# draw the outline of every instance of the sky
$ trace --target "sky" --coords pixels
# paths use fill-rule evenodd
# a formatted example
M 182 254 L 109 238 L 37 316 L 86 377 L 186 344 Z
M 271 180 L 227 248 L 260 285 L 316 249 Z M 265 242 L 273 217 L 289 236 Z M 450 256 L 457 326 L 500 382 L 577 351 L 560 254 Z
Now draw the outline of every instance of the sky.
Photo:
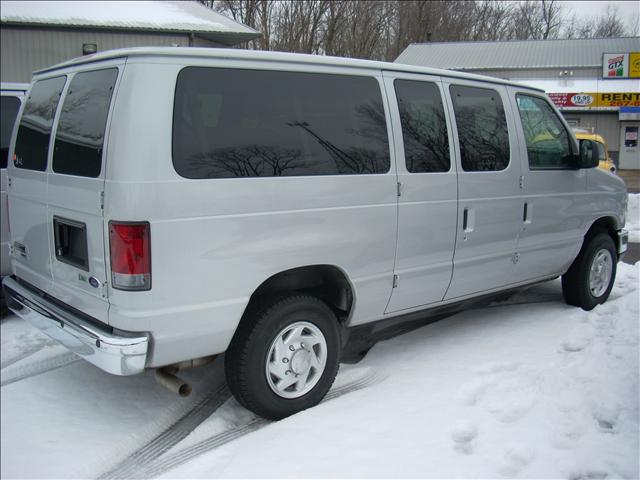
M 640 2 L 633 0 L 626 1 L 561 1 L 559 2 L 563 7 L 566 13 L 570 15 L 575 12 L 579 18 L 585 18 L 599 16 L 605 12 L 608 5 L 612 5 L 618 8 L 619 14 L 624 20 L 627 29 L 631 29 L 635 16 L 640 15 Z M 634 34 L 640 36 L 640 31 L 636 31 Z

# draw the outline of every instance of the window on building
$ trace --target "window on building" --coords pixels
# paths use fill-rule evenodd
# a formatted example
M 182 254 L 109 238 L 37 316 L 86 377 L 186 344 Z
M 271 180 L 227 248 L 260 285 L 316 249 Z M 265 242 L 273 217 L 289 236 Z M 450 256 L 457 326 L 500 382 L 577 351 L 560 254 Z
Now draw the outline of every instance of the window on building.
M 402 80 L 397 79 L 394 83 L 400 114 L 406 167 L 408 171 L 414 173 L 437 172 L 449 172 L 450 166 L 449 145 L 447 127 L 441 94 L 436 84 L 429 82 Z
M 49 147 L 50 136 L 54 117 L 66 78 L 62 76 L 39 81 L 34 84 L 25 105 L 18 129 L 14 154 L 14 165 L 19 168 L 42 171 L 46 170 Z
M 539 97 L 524 95 L 517 95 L 517 102 L 526 143 L 529 165 L 531 170 L 552 169 L 567 169 L 572 167 L 572 152 L 570 136 L 559 118 L 548 102 Z
M 498 92 L 490 89 L 457 85 L 451 85 L 450 90 L 453 102 L 461 154 L 462 168 L 466 171 L 497 171 L 507 169 L 510 159 L 509 139 L 506 119 L 502 101 Z
M 187 67 L 178 74 L 174 107 L 173 140 L 173 162 L 177 173 L 188 178 L 212 178 L 373 174 L 389 172 L 390 160 L 385 114 L 378 82 L 372 77 L 273 71 Z

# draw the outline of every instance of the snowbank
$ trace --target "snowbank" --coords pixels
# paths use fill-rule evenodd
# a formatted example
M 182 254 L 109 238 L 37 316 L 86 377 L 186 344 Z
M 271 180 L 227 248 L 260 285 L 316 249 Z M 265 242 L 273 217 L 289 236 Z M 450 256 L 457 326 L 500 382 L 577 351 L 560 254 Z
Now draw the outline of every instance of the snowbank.
M 239 477 L 420 477 L 493 478 L 497 477 L 562 478 L 638 478 L 639 393 L 638 326 L 638 275 L 640 266 L 620 264 L 616 285 L 609 301 L 588 313 L 562 304 L 559 281 L 537 286 L 513 298 L 510 302 L 462 314 L 377 345 L 358 367 L 385 373 L 385 381 L 339 398 L 250 434 L 166 473 L 166 478 Z M 213 416 L 201 429 L 213 428 Z M 185 439 L 184 448 L 191 448 L 190 438 Z M 540 303 L 508 305 L 532 300 Z M 237 407 L 230 401 L 229 411 Z M 191 435 L 202 436 L 198 429 Z
M 626 228 L 629 232 L 629 241 L 631 242 L 640 243 L 640 194 L 628 194 L 628 203 L 626 221 Z
M 41 365 L 49 365 L 51 347 L 43 336 L 17 319 L 2 322 L 2 362 L 11 364 L 1 369 L 1 478 L 95 478 L 112 470 L 138 451 L 141 471 L 130 471 L 125 477 L 205 478 L 234 477 L 289 478 L 408 477 L 453 478 L 639 478 L 639 402 L 638 295 L 640 263 L 633 266 L 619 263 L 617 280 L 609 301 L 589 313 L 563 304 L 558 280 L 534 286 L 501 303 L 459 314 L 375 346 L 360 364 L 343 366 L 329 398 L 316 407 L 276 423 L 262 422 L 231 399 L 210 416 L 196 412 L 198 427 L 187 436 L 175 436 L 175 422 L 204 398 L 198 394 L 224 386 L 221 361 L 194 372 L 195 398 L 181 399 L 156 385 L 151 374 L 117 378 L 81 361 L 11 383 L 18 370 L 31 368 L 33 356 L 21 357 L 26 350 L 40 348 Z M 154 454 L 140 455 L 142 446 L 155 442 Z M 357 390 L 343 388 L 363 378 Z

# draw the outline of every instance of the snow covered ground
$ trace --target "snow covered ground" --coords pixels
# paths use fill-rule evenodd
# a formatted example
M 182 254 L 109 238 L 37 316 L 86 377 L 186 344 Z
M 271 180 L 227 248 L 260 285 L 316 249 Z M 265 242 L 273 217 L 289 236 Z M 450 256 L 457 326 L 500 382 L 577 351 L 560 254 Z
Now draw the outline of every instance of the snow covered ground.
M 627 216 L 625 228 L 629 231 L 629 241 L 631 242 L 640 243 L 640 194 L 629 194 L 628 197 Z
M 114 377 L 76 359 L 15 317 L 1 323 L 1 478 L 79 478 L 148 477 L 181 478 L 244 477 L 396 477 L 480 478 L 519 477 L 582 479 L 639 477 L 639 263 L 633 266 L 620 263 L 615 287 L 608 302 L 589 313 L 563 304 L 558 280 L 526 289 L 505 302 L 459 314 L 375 346 L 358 365 L 343 365 L 331 394 L 321 405 L 274 424 L 258 419 L 230 398 L 223 379 L 222 359 L 188 374 L 196 393 L 182 400 L 156 384 L 151 374 L 134 377 Z

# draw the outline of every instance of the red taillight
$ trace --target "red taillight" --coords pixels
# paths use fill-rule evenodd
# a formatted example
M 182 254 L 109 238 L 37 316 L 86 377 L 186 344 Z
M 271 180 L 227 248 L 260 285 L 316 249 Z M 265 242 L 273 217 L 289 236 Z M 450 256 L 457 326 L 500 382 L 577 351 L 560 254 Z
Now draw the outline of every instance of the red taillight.
M 112 288 L 124 290 L 149 290 L 151 286 L 151 263 L 150 240 L 150 224 L 146 222 L 135 223 L 131 222 L 118 222 L 110 221 L 109 226 L 111 269 Z

